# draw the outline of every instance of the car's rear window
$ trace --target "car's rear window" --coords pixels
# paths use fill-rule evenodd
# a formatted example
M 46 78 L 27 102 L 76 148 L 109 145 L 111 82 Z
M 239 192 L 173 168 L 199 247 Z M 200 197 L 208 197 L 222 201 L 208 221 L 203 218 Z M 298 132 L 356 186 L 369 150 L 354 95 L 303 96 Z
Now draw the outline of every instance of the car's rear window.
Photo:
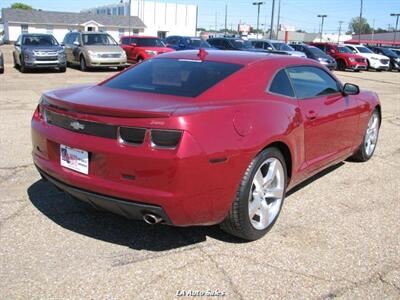
M 163 94 L 190 97 L 196 97 L 216 84 L 243 67 L 242 65 L 227 63 L 209 61 L 157 58 L 148 60 L 113 78 L 104 84 L 107 87 L 118 89 Z

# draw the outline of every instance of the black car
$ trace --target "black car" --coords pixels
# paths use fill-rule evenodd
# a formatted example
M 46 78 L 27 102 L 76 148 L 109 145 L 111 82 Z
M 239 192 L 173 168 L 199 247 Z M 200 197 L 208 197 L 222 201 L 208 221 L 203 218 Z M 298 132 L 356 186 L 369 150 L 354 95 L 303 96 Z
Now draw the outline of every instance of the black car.
M 4 57 L 1 51 L 0 52 L 0 74 L 3 74 L 4 72 Z
M 246 41 L 240 38 L 221 37 L 219 38 L 211 38 L 206 41 L 212 46 L 218 49 L 223 50 L 231 50 L 246 51 L 263 52 L 265 51 L 260 51 L 254 48 L 252 44 L 248 41 Z
M 400 71 L 400 56 L 390 49 L 383 47 L 373 46 L 368 47 L 375 53 L 380 54 L 386 56 L 390 59 L 390 62 L 389 71 L 393 70 L 397 70 Z
M 15 48 L 13 53 L 14 65 L 17 68 L 23 73 L 28 69 L 45 68 L 58 68 L 60 72 L 66 72 L 66 58 L 64 49 L 52 35 L 48 34 L 21 34 L 15 43 Z
M 290 46 L 296 50 L 305 53 L 306 57 L 317 61 L 331 70 L 333 70 L 337 68 L 337 64 L 335 59 L 332 57 L 328 55 L 320 49 L 314 46 L 307 45 L 303 44 L 291 44 Z

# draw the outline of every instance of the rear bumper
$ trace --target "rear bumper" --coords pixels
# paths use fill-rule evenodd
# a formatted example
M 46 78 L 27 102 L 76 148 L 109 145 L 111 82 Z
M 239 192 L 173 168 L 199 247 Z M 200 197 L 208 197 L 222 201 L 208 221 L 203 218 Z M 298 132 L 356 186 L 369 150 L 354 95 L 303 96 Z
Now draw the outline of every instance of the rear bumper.
M 162 224 L 172 225 L 172 224 L 164 210 L 159 206 L 140 203 L 99 194 L 71 186 L 52 177 L 36 166 L 40 174 L 47 180 L 53 184 L 58 188 L 78 199 L 92 205 L 93 207 L 103 209 L 119 215 L 121 215 L 129 219 L 133 219 L 138 220 L 142 219 L 144 214 L 153 214 L 162 218 Z

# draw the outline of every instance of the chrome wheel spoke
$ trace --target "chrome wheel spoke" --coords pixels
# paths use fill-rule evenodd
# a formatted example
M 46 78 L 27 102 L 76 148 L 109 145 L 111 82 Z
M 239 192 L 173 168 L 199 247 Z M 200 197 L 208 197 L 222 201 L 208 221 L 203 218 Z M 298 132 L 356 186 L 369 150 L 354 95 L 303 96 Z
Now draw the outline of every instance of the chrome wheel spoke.
M 277 160 L 275 160 L 269 164 L 268 172 L 267 173 L 264 180 L 264 187 L 270 185 L 276 176 L 277 168 Z
M 254 185 L 256 186 L 256 190 L 259 191 L 261 191 L 263 189 L 264 183 L 264 179 L 263 175 L 261 171 L 261 169 L 259 169 L 256 174 L 254 180 Z
M 275 188 L 268 189 L 265 194 L 264 193 L 265 198 L 273 198 L 277 199 L 282 197 L 283 193 L 283 189 L 279 187 L 275 187 Z
M 378 117 L 376 112 L 374 112 L 369 121 L 368 124 L 365 135 L 364 146 L 365 152 L 368 156 L 372 154 L 375 148 L 378 136 L 379 124 L 379 117 Z
M 261 204 L 261 199 L 259 197 L 255 197 L 251 202 L 250 200 L 249 207 L 249 216 L 251 220 L 257 212 L 260 208 Z

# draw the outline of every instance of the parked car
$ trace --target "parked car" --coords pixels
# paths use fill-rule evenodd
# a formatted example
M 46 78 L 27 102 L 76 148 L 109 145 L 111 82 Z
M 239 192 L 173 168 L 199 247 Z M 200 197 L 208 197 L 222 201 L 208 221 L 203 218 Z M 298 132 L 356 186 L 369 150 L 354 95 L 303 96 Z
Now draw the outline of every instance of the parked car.
M 353 70 L 357 72 L 361 70 L 367 70 L 368 63 L 365 58 L 359 55 L 353 54 L 350 49 L 345 46 L 332 43 L 318 42 L 307 43 L 320 49 L 335 59 L 337 63 L 337 69 L 343 71 L 347 69 Z
M 244 40 L 240 38 L 225 37 L 221 37 L 219 38 L 212 38 L 207 40 L 208 43 L 213 47 L 222 50 L 231 50 L 246 51 L 259 52 L 263 52 L 260 50 L 255 49 L 253 45 L 248 41 Z
M 124 49 L 128 58 L 128 62 L 133 63 L 137 63 L 152 57 L 159 54 L 170 52 L 174 51 L 174 49 L 168 47 L 164 44 L 160 38 L 148 36 L 123 36 L 120 40 L 121 47 Z
M 66 56 L 63 48 L 54 37 L 52 34 L 21 34 L 18 38 L 14 45 L 13 58 L 15 67 L 20 69 L 18 70 L 23 73 L 29 69 L 50 68 L 57 68 L 61 72 L 66 72 Z
M 0 50 L 0 74 L 3 74 L 4 72 L 4 57 L 2 52 Z
M 317 61 L 331 70 L 333 70 L 337 68 L 337 64 L 335 59 L 324 52 L 318 48 L 317 47 L 304 44 L 291 44 L 290 46 L 297 51 L 303 52 L 306 56 L 306 57 Z
M 400 56 L 400 48 L 388 48 L 395 53 L 399 56 Z
M 296 57 L 234 51 L 200 51 L 178 51 L 154 57 L 96 85 L 90 85 L 50 91 L 43 94 L 32 120 L 33 160 L 42 177 L 74 197 L 98 207 L 135 219 L 141 219 L 151 224 L 159 223 L 179 226 L 220 224 L 225 231 L 242 238 L 252 240 L 260 238 L 273 226 L 281 210 L 286 191 L 325 168 L 352 156 L 356 160 L 365 161 L 371 158 L 376 147 L 381 119 L 381 106 L 376 92 L 360 91 L 357 85 L 342 83 L 318 62 Z
M 213 47 L 206 41 L 198 37 L 178 36 L 170 36 L 166 38 L 166 40 L 167 46 L 174 49 L 178 51 L 183 50 L 198 50 L 199 48 L 212 49 Z
M 384 47 L 371 46 L 369 47 L 374 53 L 383 55 L 389 58 L 390 60 L 389 70 L 396 70 L 400 71 L 400 50 L 398 55 L 395 52 L 388 48 Z
M 78 65 L 81 71 L 86 71 L 90 68 L 95 68 L 114 67 L 122 71 L 127 65 L 127 58 L 125 52 L 109 34 L 102 32 L 94 32 L 68 32 L 64 38 L 63 45 L 65 46 L 65 50 L 67 61 L 69 65 Z
M 290 55 L 294 56 L 303 57 L 305 58 L 306 56 L 303 52 L 299 51 L 297 51 L 285 43 L 286 42 L 275 40 L 250 40 L 251 44 L 257 49 L 262 49 L 270 51 L 282 51 Z
M 372 51 L 363 45 L 359 44 L 345 44 L 343 45 L 350 49 L 353 53 L 361 56 L 367 59 L 369 69 L 373 69 L 379 71 L 384 70 L 388 70 L 390 65 L 390 59 L 387 57 L 383 55 L 377 54 Z

